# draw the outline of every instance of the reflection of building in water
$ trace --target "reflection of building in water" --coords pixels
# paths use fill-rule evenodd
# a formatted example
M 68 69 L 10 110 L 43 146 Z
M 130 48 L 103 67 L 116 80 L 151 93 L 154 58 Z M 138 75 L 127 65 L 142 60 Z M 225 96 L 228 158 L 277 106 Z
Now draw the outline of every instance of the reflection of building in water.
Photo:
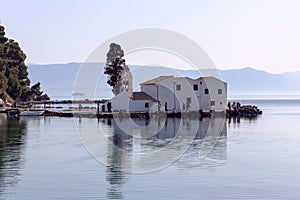
M 202 139 L 208 136 L 214 136 L 216 137 L 221 136 L 225 136 L 227 135 L 227 131 L 225 123 L 225 118 L 219 117 L 221 118 L 204 118 L 201 120 L 195 119 L 197 120 L 185 118 L 169 118 L 165 120 L 163 129 L 156 134 L 156 137 L 162 139 L 173 138 L 177 135 L 179 131 L 184 131 L 186 135 L 187 134 L 195 134 L 195 139 Z
M 24 138 L 26 131 L 26 122 L 21 120 L 19 121 L 15 119 L 7 118 L 6 114 L 0 114 L 0 172 L 0 193 L 2 193 L 4 189 L 8 186 L 12 186 L 18 183 L 19 179 L 21 165 L 22 163 L 21 159 L 23 150 Z
M 119 127 L 116 124 L 115 120 L 113 119 L 107 119 L 107 124 L 114 127 L 111 133 L 109 133 L 109 142 L 107 146 L 108 150 L 107 151 L 107 165 L 108 163 L 107 169 L 106 180 L 108 181 L 109 185 L 108 189 L 107 190 L 107 199 L 123 199 L 123 191 L 122 187 L 125 182 L 125 176 L 123 167 L 127 167 L 124 164 L 128 158 L 125 157 L 123 151 L 128 151 L 128 149 L 130 149 L 131 144 L 130 142 L 132 137 L 129 135 L 121 131 Z
M 170 141 L 170 139 L 175 139 L 178 135 L 179 131 L 186 132 L 183 134 L 191 134 L 196 133 L 193 142 L 187 150 L 180 159 L 178 163 L 183 164 L 187 169 L 192 166 L 203 166 L 210 167 L 218 165 L 227 159 L 227 126 L 225 118 L 219 117 L 215 118 L 205 118 L 200 121 L 198 120 L 193 120 L 185 118 L 167 119 L 166 120 L 164 128 L 158 133 L 154 137 L 160 139 L 165 143 L 160 142 L 158 146 L 167 145 Z M 180 121 L 182 121 L 182 127 L 180 127 Z M 156 145 L 154 141 L 153 146 Z
M 169 159 L 172 161 L 171 157 L 164 157 L 172 155 L 173 152 L 177 152 L 179 148 L 183 148 L 183 155 L 179 154 L 184 160 L 179 157 L 179 161 L 174 164 L 188 167 L 193 166 L 199 166 L 204 165 L 203 159 L 199 159 L 200 151 L 204 149 L 210 159 L 212 166 L 220 160 L 226 159 L 226 138 L 227 132 L 225 120 L 224 118 L 203 119 L 202 121 L 183 118 L 168 118 L 164 119 L 158 118 L 153 118 L 149 120 L 143 119 L 136 119 L 127 118 L 123 119 L 105 119 L 102 128 L 106 130 L 107 139 L 107 155 L 106 159 L 107 167 L 107 173 L 106 178 L 109 184 L 107 191 L 107 199 L 123 199 L 123 186 L 125 183 L 126 175 L 124 171 L 129 172 L 136 171 L 143 171 L 143 169 L 135 168 L 137 163 L 142 167 L 147 167 L 148 164 L 151 165 L 154 159 L 154 164 L 160 164 L 155 162 Z M 163 149 L 165 149 L 164 153 L 171 153 L 171 154 L 163 154 L 161 158 L 148 157 L 144 161 L 140 154 L 147 154 Z M 169 161 L 161 166 L 154 165 L 149 167 L 149 170 L 157 169 L 174 162 Z M 175 162 L 177 159 L 177 154 L 175 154 Z M 187 144 L 182 141 L 188 140 Z M 176 144 L 172 146 L 173 141 Z
M 184 118 L 151 118 L 150 120 L 142 119 L 111 119 L 112 131 L 109 138 L 111 144 L 108 144 L 108 154 L 117 155 L 121 165 L 117 167 L 130 169 L 131 162 L 130 159 L 134 158 L 136 153 L 145 153 L 157 150 L 175 141 L 179 143 L 182 141 L 192 141 L 188 144 L 199 150 L 197 146 L 206 145 L 204 149 L 201 147 L 203 153 L 209 154 L 209 152 L 213 150 L 215 146 L 219 144 L 217 139 L 222 138 L 222 143 L 226 142 L 227 130 L 225 119 L 226 118 L 219 117 L 215 118 L 205 118 L 201 120 Z M 222 151 L 220 156 L 222 159 L 226 158 L 226 151 Z M 115 160 L 110 158 L 109 163 Z

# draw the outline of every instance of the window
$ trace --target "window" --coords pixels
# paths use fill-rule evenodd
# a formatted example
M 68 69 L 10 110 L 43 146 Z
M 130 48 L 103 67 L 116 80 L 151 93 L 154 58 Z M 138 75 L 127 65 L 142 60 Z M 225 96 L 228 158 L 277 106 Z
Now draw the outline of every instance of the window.
M 191 103 L 191 97 L 187 97 L 186 101 L 188 102 L 186 103 Z
M 211 101 L 211 106 L 215 106 L 215 101 Z
M 179 91 L 181 90 L 181 84 L 177 84 L 176 86 L 176 90 Z
M 202 85 L 202 81 L 200 81 L 200 85 Z
M 147 101 L 145 104 L 145 108 L 148 108 L 149 107 L 149 103 Z
M 194 84 L 193 87 L 194 91 L 198 91 L 198 84 Z
M 204 93 L 207 94 L 209 94 L 209 89 L 205 89 Z
M 222 89 L 218 89 L 218 93 L 219 95 L 222 94 Z

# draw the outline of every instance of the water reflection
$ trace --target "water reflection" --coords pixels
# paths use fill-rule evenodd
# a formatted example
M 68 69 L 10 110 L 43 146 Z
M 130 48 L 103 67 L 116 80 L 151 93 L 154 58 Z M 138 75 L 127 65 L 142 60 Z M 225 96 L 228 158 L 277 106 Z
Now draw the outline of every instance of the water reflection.
M 123 199 L 123 189 L 126 179 L 128 168 L 132 168 L 135 163 L 134 160 L 140 153 L 145 154 L 168 147 L 172 143 L 183 143 L 183 146 L 186 145 L 185 140 L 193 137 L 193 140 L 188 140 L 188 146 L 178 159 L 174 160 L 173 165 L 186 170 L 192 167 L 205 167 L 210 168 L 223 164 L 227 157 L 227 128 L 224 118 L 202 119 L 204 120 L 179 118 L 173 119 L 170 118 L 163 120 L 155 118 L 150 121 L 145 119 L 134 119 L 135 126 L 129 127 L 129 123 L 126 118 L 121 120 L 111 119 L 105 119 L 100 122 L 102 126 L 108 135 L 107 152 L 107 170 L 106 179 L 109 184 L 107 191 L 107 199 Z M 176 145 L 175 148 L 181 148 L 181 145 Z M 149 165 L 153 164 L 149 161 L 146 161 Z M 176 152 L 178 149 L 170 149 Z M 157 129 L 153 131 L 155 125 Z M 171 155 L 177 156 L 175 153 Z M 126 130 L 123 129 L 126 125 Z
M 230 117 L 227 119 L 228 123 L 229 124 L 233 123 L 234 124 L 238 123 L 237 124 L 241 123 L 241 117 L 237 116 L 238 117 Z M 247 118 L 243 118 L 243 121 L 254 122 L 261 116 L 254 116 L 256 117 Z
M 122 167 L 125 159 L 124 154 L 119 151 L 118 148 L 125 149 L 129 150 L 127 149 L 131 146 L 130 143 L 131 136 L 121 131 L 113 120 L 112 124 L 112 119 L 108 118 L 107 123 L 111 127 L 113 123 L 113 132 L 110 138 L 109 138 L 113 145 L 108 145 L 108 149 L 107 160 L 111 164 L 107 166 L 107 173 L 106 180 L 108 181 L 109 185 L 107 193 L 107 199 L 125 199 L 123 198 L 123 194 L 122 185 L 125 183 L 124 178 L 125 180 L 125 175 L 123 172 Z
M 215 167 L 223 165 L 226 161 L 227 157 L 227 126 L 224 122 L 224 118 L 204 118 L 203 121 L 199 122 L 199 129 L 195 138 L 195 139 L 188 149 L 179 160 L 174 164 L 179 168 L 184 170 L 188 170 L 194 167 L 203 168 L 207 168 L 211 169 Z M 195 121 L 191 123 L 196 123 Z
M 22 120 L 17 120 L 13 118 L 9 118 L 6 114 L 0 114 L 0 192 L 3 193 L 6 187 L 13 187 L 18 184 L 19 180 L 20 172 L 22 165 L 22 156 L 24 147 L 26 130 L 26 121 Z

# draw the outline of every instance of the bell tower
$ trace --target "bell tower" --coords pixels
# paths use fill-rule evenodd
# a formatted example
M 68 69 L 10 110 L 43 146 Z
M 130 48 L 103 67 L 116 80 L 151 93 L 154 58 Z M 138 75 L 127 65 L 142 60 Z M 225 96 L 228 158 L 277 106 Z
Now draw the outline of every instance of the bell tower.
M 125 65 L 121 75 L 122 77 L 122 87 L 121 91 L 125 93 L 130 97 L 132 96 L 133 88 L 133 84 L 132 86 L 133 82 L 132 73 L 131 74 L 130 70 L 127 65 Z

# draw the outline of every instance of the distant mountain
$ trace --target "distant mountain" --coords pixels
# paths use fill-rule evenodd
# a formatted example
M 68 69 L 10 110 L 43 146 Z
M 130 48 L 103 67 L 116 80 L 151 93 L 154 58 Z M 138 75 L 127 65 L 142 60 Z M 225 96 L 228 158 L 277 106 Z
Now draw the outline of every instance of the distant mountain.
M 296 71 L 298 72 L 286 72 L 281 74 L 282 76 L 290 80 L 298 80 L 299 82 L 300 78 L 300 71 Z
M 133 74 L 134 87 L 135 91 L 139 89 L 139 84 L 147 80 L 163 75 L 186 76 L 193 78 L 196 78 L 202 76 L 212 76 L 221 77 L 224 81 L 228 83 L 228 89 L 229 95 L 300 95 L 300 72 L 290 72 L 279 74 L 274 74 L 250 68 L 227 70 L 214 70 L 210 69 L 196 70 L 181 70 L 158 66 L 145 66 L 129 65 L 130 68 Z M 82 63 L 69 63 L 67 64 L 43 64 L 45 65 L 28 64 L 29 68 L 29 77 L 33 83 L 40 81 L 41 82 L 43 91 L 49 95 L 53 99 L 72 99 L 73 87 L 76 77 Z M 101 98 L 109 98 L 112 96 L 111 89 L 106 83 L 107 76 L 103 75 L 100 80 L 96 92 L 96 97 Z M 89 63 L 85 65 L 92 68 L 91 69 L 97 65 L 104 67 L 104 63 Z

